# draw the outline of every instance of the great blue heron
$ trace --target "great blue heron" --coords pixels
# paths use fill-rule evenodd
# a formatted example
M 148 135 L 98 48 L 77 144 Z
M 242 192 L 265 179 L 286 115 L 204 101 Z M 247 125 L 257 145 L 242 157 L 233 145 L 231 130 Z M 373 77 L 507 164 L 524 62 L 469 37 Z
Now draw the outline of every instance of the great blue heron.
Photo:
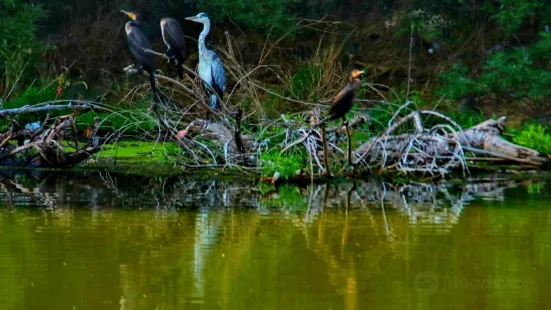
M 322 134 L 324 153 L 324 159 L 326 166 L 327 173 L 330 174 L 329 166 L 327 156 L 328 158 L 328 154 L 325 133 L 325 122 L 341 118 L 346 130 L 348 141 L 348 160 L 351 165 L 354 165 L 352 158 L 351 142 L 351 136 L 346 119 L 346 115 L 352 108 L 356 95 L 357 90 L 361 87 L 362 83 L 361 79 L 364 74 L 364 71 L 356 70 L 352 70 L 349 77 L 349 82 L 334 98 L 328 113 L 328 116 L 319 123 L 317 123 L 322 125 Z
M 210 21 L 206 13 L 200 13 L 195 16 L 184 18 L 187 20 L 203 24 L 203 29 L 199 36 L 198 44 L 199 50 L 198 74 L 204 81 L 206 83 L 212 87 L 221 99 L 223 99 L 223 95 L 226 89 L 226 82 L 224 70 L 221 60 L 214 51 L 207 48 L 205 42 L 206 37 L 210 30 Z M 214 94 L 207 88 L 207 92 L 210 96 L 210 107 L 215 110 L 220 109 L 220 104 L 216 95 Z
M 122 10 L 120 11 L 133 20 L 128 22 L 125 24 L 125 30 L 127 35 L 127 39 L 131 52 L 140 63 L 141 67 L 138 70 L 144 70 L 149 73 L 151 89 L 154 94 L 156 93 L 155 80 L 154 72 L 155 74 L 154 55 L 144 51 L 144 49 L 153 49 L 150 41 L 146 35 L 140 27 L 141 21 L 138 14 L 134 12 L 129 12 Z
M 170 63 L 176 66 L 178 75 L 180 79 L 183 79 L 183 65 L 185 60 L 186 52 L 186 44 L 183 31 L 181 25 L 174 19 L 165 17 L 161 19 L 160 24 L 163 40 L 167 47 L 166 56 L 170 58 Z

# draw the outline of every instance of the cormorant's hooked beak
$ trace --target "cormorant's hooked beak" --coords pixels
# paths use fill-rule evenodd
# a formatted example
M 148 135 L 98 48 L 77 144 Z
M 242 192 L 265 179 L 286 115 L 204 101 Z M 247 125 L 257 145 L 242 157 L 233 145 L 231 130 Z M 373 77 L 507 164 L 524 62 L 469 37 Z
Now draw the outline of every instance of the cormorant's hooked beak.
M 361 71 L 356 71 L 353 73 L 353 77 L 355 78 L 359 78 L 364 77 L 362 76 L 366 73 L 363 70 Z
M 136 14 L 132 12 L 129 12 L 124 10 L 120 10 L 120 12 L 126 15 L 130 18 L 135 21 L 136 19 Z

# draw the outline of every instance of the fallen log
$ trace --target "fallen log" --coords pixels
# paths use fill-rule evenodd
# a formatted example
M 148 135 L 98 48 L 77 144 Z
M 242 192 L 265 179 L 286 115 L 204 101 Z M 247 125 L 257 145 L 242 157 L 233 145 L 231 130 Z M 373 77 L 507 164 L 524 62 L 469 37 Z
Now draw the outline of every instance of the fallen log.
M 335 169 L 335 163 L 331 168 L 327 157 L 334 156 L 341 157 L 340 163 L 344 166 L 348 162 L 358 172 L 362 174 L 375 172 L 380 173 L 392 173 L 401 172 L 407 174 L 417 173 L 425 175 L 444 177 L 455 171 L 460 171 L 465 175 L 469 173 L 469 166 L 477 167 L 494 163 L 499 166 L 535 168 L 543 167 L 549 160 L 541 156 L 537 151 L 517 145 L 506 140 L 501 135 L 504 129 L 507 118 L 503 116 L 497 120 L 488 120 L 465 130 L 451 119 L 435 111 L 414 111 L 402 117 L 398 117 L 402 106 L 389 122 L 386 130 L 379 135 L 370 139 L 359 146 L 352 154 L 352 160 L 346 160 L 347 153 L 338 147 L 339 140 L 336 134 L 344 132 L 343 126 L 326 129 L 326 139 L 322 139 L 322 135 L 316 127 L 302 127 L 288 133 L 294 140 L 283 145 L 280 155 L 303 144 L 310 156 L 310 178 L 314 177 L 314 165 L 317 165 L 317 173 L 325 176 L 330 169 Z M 437 124 L 429 128 L 425 128 L 424 121 L 426 117 L 436 118 Z M 366 121 L 361 117 L 355 117 L 350 123 L 350 129 Z M 307 178 L 306 169 L 296 176 L 289 176 L 290 179 Z M 310 117 L 310 123 L 315 122 L 318 117 L 319 111 L 314 110 Z M 322 145 L 326 141 L 328 153 L 322 152 Z M 268 181 L 276 178 L 267 178 Z
M 223 157 L 226 164 L 235 163 L 244 163 L 252 161 L 251 154 L 247 153 L 247 150 L 255 149 L 254 141 L 250 136 L 241 134 L 239 127 L 233 130 L 227 127 L 224 123 L 218 122 L 213 122 L 201 119 L 196 119 L 191 122 L 188 125 L 185 129 L 180 131 L 177 135 L 178 141 L 180 145 L 185 144 L 191 144 L 192 142 L 197 143 L 197 139 L 191 140 L 191 136 L 198 137 L 204 140 L 210 141 L 212 144 L 216 145 L 218 150 L 223 150 Z
M 468 173 L 468 165 L 467 160 L 474 161 L 484 158 L 487 163 L 494 161 L 504 166 L 507 162 L 535 167 L 540 166 L 548 160 L 541 157 L 537 151 L 514 144 L 501 137 L 507 118 L 503 116 L 497 120 L 487 120 L 473 127 L 463 130 L 445 116 L 433 111 L 421 111 L 413 112 L 391 124 L 385 133 L 368 141 L 360 146 L 355 153 L 358 163 L 367 169 L 381 169 L 387 171 L 400 171 L 408 173 L 416 172 L 445 175 L 457 168 Z M 423 127 L 421 115 L 429 115 L 439 117 L 445 122 L 427 130 Z M 409 121 L 413 121 L 415 130 L 413 133 L 406 133 L 394 134 L 394 132 Z M 472 156 L 467 158 L 466 154 L 471 152 Z
M 495 154 L 500 154 L 505 159 L 509 159 L 514 160 L 535 158 L 539 157 L 539 153 L 537 151 L 514 144 L 506 140 L 501 137 L 507 120 L 507 116 L 503 116 L 496 120 L 487 120 L 475 126 L 464 131 L 458 138 L 459 143 L 465 146 L 470 146 L 471 151 L 476 152 L 476 149 L 487 151 L 486 155 Z
M 57 111 L 67 110 L 84 111 L 88 111 L 92 110 L 97 111 L 111 111 L 104 107 L 92 102 L 79 102 L 71 100 L 57 100 L 55 101 L 45 102 L 39 105 L 28 105 L 18 108 L 0 110 L 0 117 L 4 117 L 10 115 L 18 115 L 27 113 L 31 113 Z M 65 104 L 57 104 L 59 103 L 67 103 Z

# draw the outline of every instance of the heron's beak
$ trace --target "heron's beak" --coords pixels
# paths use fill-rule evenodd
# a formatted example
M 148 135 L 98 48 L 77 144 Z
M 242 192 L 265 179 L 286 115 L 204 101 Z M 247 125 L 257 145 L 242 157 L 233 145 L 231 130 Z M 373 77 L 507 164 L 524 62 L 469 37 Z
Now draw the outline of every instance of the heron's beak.
M 194 21 L 196 21 L 196 17 L 194 16 L 190 16 L 192 17 L 186 17 L 185 20 L 192 21 L 196 22 Z
M 125 14 L 130 18 L 133 20 L 136 20 L 136 15 L 134 13 L 125 11 L 126 10 L 121 10 L 120 12 Z

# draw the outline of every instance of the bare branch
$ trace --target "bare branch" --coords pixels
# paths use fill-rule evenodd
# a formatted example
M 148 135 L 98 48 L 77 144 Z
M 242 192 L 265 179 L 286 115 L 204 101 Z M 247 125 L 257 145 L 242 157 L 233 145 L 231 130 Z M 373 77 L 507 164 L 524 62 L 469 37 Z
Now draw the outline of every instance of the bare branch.
M 67 104 L 62 105 L 50 104 L 55 102 L 53 101 L 51 102 L 46 102 L 39 105 L 32 106 L 28 105 L 18 108 L 0 110 L 0 117 L 4 117 L 8 115 L 12 115 L 29 113 L 33 113 L 49 111 L 71 110 L 84 111 L 92 110 L 103 111 L 111 111 L 103 107 L 90 103 L 81 103 L 71 102 Z

